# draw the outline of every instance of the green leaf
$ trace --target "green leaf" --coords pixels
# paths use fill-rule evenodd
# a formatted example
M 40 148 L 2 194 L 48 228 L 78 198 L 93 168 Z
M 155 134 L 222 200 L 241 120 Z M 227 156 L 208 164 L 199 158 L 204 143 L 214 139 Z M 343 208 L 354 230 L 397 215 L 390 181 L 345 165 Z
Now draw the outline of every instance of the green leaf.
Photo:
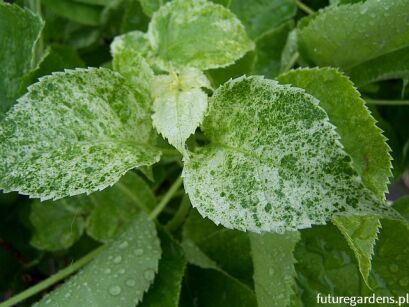
M 349 79 L 335 69 L 331 68 L 310 68 L 294 70 L 278 77 L 277 80 L 283 84 L 288 84 L 305 89 L 306 92 L 314 96 L 320 101 L 319 104 L 327 113 L 330 121 L 335 126 L 345 150 L 351 157 L 354 168 L 362 178 L 365 186 L 372 190 L 380 199 L 384 199 L 384 194 L 387 190 L 388 179 L 391 175 L 391 158 L 386 140 L 381 131 L 376 125 L 376 120 L 372 117 L 359 93 Z
M 0 35 L 1 39 L 0 44 L 1 55 L 0 60 L 0 118 L 15 102 L 18 95 L 18 91 L 22 77 L 30 71 L 34 67 L 35 46 L 43 27 L 43 23 L 40 17 L 36 16 L 30 11 L 22 8 L 16 5 L 7 4 L 2 1 L 0 4 Z
M 140 212 L 141 208 L 146 212 L 151 211 L 157 203 L 154 195 L 147 183 L 133 172 L 129 172 L 124 176 L 112 187 L 88 196 L 95 206 L 87 220 L 87 233 L 93 238 L 101 242 L 106 242 L 111 240 L 124 230 L 134 219 L 136 215 Z
M 162 64 L 163 68 L 168 68 L 173 66 L 178 69 L 185 67 L 194 67 L 203 70 L 214 68 L 227 66 L 233 63 L 247 52 L 253 49 L 254 45 L 248 37 L 242 24 L 230 11 L 223 6 L 202 0 L 195 1 L 185 0 L 174 0 L 161 7 L 153 16 L 149 26 L 148 35 L 150 43 L 155 53 L 163 62 Z
M 74 2 L 83 3 L 91 5 L 109 6 L 116 2 L 116 0 L 74 0 Z
M 27 91 L 27 87 L 38 80 L 41 77 L 52 73 L 58 71 L 64 71 L 64 69 L 70 69 L 82 67 L 86 66 L 75 50 L 68 46 L 59 45 L 55 45 L 48 48 L 46 52 L 41 61 L 34 70 L 30 71 L 23 79 L 20 86 L 20 94 L 23 95 Z
M 30 243 L 38 249 L 52 251 L 66 249 L 72 246 L 82 236 L 86 223 L 86 217 L 92 208 L 93 204 L 85 196 L 79 196 L 75 197 L 62 199 L 55 202 L 47 201 L 42 203 L 38 201 L 34 202 L 31 207 L 30 221 L 34 228 L 33 234 Z
M 294 26 L 294 22 L 291 21 L 284 23 L 280 26 L 272 31 L 267 33 L 261 37 L 256 41 L 256 51 L 257 59 L 255 64 L 254 71 L 257 74 L 264 75 L 265 77 L 272 78 L 276 77 L 280 73 L 282 53 L 286 44 L 288 35 L 291 30 Z
M 150 94 L 151 84 L 154 74 L 151 68 L 134 44 L 133 39 L 137 37 L 141 33 L 136 31 L 116 37 L 111 46 L 111 51 L 113 58 L 112 66 L 114 70 L 120 73 L 132 84 L 134 88 L 142 94 L 147 100 L 150 99 Z
M 149 117 L 149 106 L 128 86 L 123 78 L 118 74 L 106 69 L 82 69 L 63 73 L 57 73 L 41 79 L 41 81 L 30 87 L 28 93 L 21 98 L 16 106 L 7 114 L 0 127 L 0 187 L 6 191 L 15 191 L 35 197 L 39 197 L 43 200 L 60 198 L 103 189 L 113 184 L 130 169 L 145 165 L 149 165 L 158 161 L 160 152 L 153 147 L 155 136 Z
M 251 248 L 254 266 L 254 281 L 257 300 L 259 307 L 270 306 L 268 307 L 277 306 L 282 307 L 289 306 L 291 297 L 294 293 L 293 287 L 295 286 L 295 274 L 293 251 L 301 235 L 297 232 L 289 232 L 291 233 L 279 234 L 270 233 L 261 235 L 252 233 L 249 234 L 251 244 Z
M 200 88 L 211 88 L 210 84 L 207 78 L 200 70 L 191 68 L 183 70 L 180 74 L 172 73 L 168 75 L 159 75 L 154 78 L 152 85 L 153 109 L 154 113 L 152 116 L 153 124 L 159 133 L 163 135 L 169 142 L 181 152 L 185 152 L 185 142 L 188 138 L 202 122 L 207 109 L 208 95 Z
M 51 302 L 53 306 L 87 306 L 92 307 L 133 306 L 142 300 L 143 294 L 147 291 L 154 280 L 161 254 L 161 250 L 154 223 L 144 214 L 140 214 L 127 230 L 81 271 L 62 285 L 41 300 L 36 306 L 48 306 Z
M 168 0 L 139 0 L 140 3 L 142 7 L 144 13 L 148 16 L 152 17 L 153 13 L 159 9 L 164 3 L 168 2 Z
M 248 235 L 245 232 L 230 230 L 220 226 L 216 226 L 213 222 L 207 219 L 203 219 L 196 210 L 192 210 L 184 225 L 183 230 L 183 236 L 184 240 L 190 240 L 197 246 L 224 271 L 230 275 L 239 279 L 249 285 L 253 284 L 253 267 L 250 249 L 250 243 Z
M 409 195 L 407 195 L 400 198 L 393 203 L 393 208 L 394 208 L 405 218 L 409 225 Z
M 106 242 L 111 240 L 128 227 L 135 217 L 142 209 L 146 212 L 152 211 L 156 204 L 156 200 L 149 186 L 138 176 L 133 172 L 127 172 L 115 185 L 104 190 L 96 192 L 88 196 L 82 195 L 74 197 L 66 198 L 54 202 L 48 201 L 43 203 L 35 202 L 32 206 L 30 216 L 30 220 L 34 228 L 34 233 L 31 242 L 32 245 L 39 249 L 46 250 L 59 250 L 68 248 L 79 239 L 82 234 L 85 227 L 89 235 L 97 241 Z
M 131 31 L 138 30 L 146 31 L 148 27 L 149 19 L 142 11 L 142 7 L 138 0 L 127 0 L 125 1 L 123 17 L 122 18 L 120 32 L 122 33 L 126 33 Z
M 376 246 L 375 255 L 372 262 L 374 279 L 376 283 L 375 292 L 379 295 L 406 296 L 408 291 L 409 281 L 409 234 L 407 226 L 402 223 L 394 221 L 382 220 L 382 230 L 379 237 L 379 240 Z
M 332 6 L 322 10 L 315 16 L 300 26 L 298 34 L 300 50 L 306 59 L 320 66 L 335 66 L 347 69 L 395 50 L 408 46 L 409 32 L 409 24 L 407 20 L 409 16 L 409 4 L 406 0 L 386 1 L 368 0 L 363 2 L 338 6 Z
M 358 261 L 360 271 L 366 284 L 370 287 L 369 280 L 368 280 L 371 267 L 371 262 L 374 251 L 374 247 L 378 238 L 378 233 L 381 226 L 379 219 L 375 217 L 367 216 L 369 217 L 336 217 L 333 222 L 338 228 L 346 239 L 349 245 L 353 251 Z
M 184 240 L 181 245 L 184 251 L 185 256 L 189 263 L 195 265 L 204 269 L 212 269 L 219 270 L 219 268 L 217 264 L 211 259 L 198 247 L 192 241 L 188 240 Z
M 364 283 L 354 257 L 352 251 L 338 230 L 332 225 L 318 226 L 305 230 L 301 231 L 301 240 L 297 245 L 294 253 L 296 261 L 297 280 L 301 288 L 301 296 L 304 306 L 324 306 L 322 304 L 317 303 L 317 295 L 325 296 L 329 294 L 337 296 L 356 296 L 368 294 Z
M 92 26 L 98 26 L 101 22 L 101 18 L 102 8 L 98 6 L 90 5 L 83 3 L 70 0 L 42 0 L 43 4 L 48 8 L 58 15 L 81 24 Z
M 351 78 L 357 85 L 362 86 L 366 85 L 370 83 L 379 81 L 384 80 L 392 79 L 409 78 L 409 47 L 407 47 L 402 49 L 386 54 L 369 61 L 363 63 L 351 69 L 350 74 Z
M 254 69 L 255 62 L 256 58 L 256 51 L 248 51 L 243 57 L 238 60 L 233 64 L 226 67 L 219 68 L 206 71 L 206 74 L 211 81 L 212 85 L 215 87 L 217 87 L 229 80 L 233 78 L 239 77 L 243 75 L 251 75 Z
M 335 125 L 347 154 L 351 156 L 354 168 L 363 179 L 363 183 L 377 195 L 379 199 L 383 201 L 391 173 L 391 158 L 389 154 L 389 148 L 381 131 L 375 124 L 375 120 L 370 114 L 358 92 L 348 78 L 335 69 L 328 68 L 320 69 L 301 69 L 292 71 L 278 77 L 278 81 L 302 88 L 307 92 L 320 100 L 320 105 L 327 113 L 331 123 Z M 333 221 L 345 237 L 356 255 L 364 281 L 369 285 L 368 278 L 371 265 L 371 259 L 380 224 L 378 217 L 336 217 Z
M 187 288 L 189 289 L 190 299 L 184 306 L 212 306 L 235 307 L 240 307 L 257 306 L 256 298 L 253 291 L 247 286 L 219 271 L 190 267 L 186 278 Z
M 175 307 L 179 306 L 179 300 L 182 283 L 186 265 L 186 260 L 182 249 L 178 243 L 163 229 L 159 228 L 159 237 L 161 241 L 162 254 L 162 258 L 159 264 L 159 271 L 154 283 L 149 290 L 149 292 L 143 297 L 143 302 L 139 305 L 153 307 L 158 306 Z
M 284 47 L 282 51 L 281 59 L 280 72 L 284 73 L 288 71 L 295 63 L 299 56 L 298 49 L 298 44 L 297 31 L 298 30 L 294 29 L 289 32 L 289 33 Z
M 264 35 L 279 26 L 285 21 L 293 17 L 298 9 L 294 0 L 267 0 L 255 1 L 250 3 L 246 0 L 232 0 L 230 6 L 231 11 L 237 15 L 244 25 L 251 38 L 256 39 Z
M 318 100 L 299 89 L 281 85 L 271 80 L 265 80 L 260 77 L 243 77 L 226 83 L 217 90 L 209 101 L 209 110 L 202 127 L 211 143 L 192 155 L 185 163 L 183 174 L 185 188 L 193 204 L 203 216 L 208 217 L 217 224 L 221 223 L 225 227 L 258 232 L 263 231 L 272 231 L 281 232 L 309 227 L 313 224 L 323 224 L 337 214 L 345 215 L 390 214 L 396 217 L 396 213 L 385 213 L 392 210 L 383 206 L 383 202 L 377 199 L 374 194 L 363 186 L 360 178 L 353 169 L 349 157 L 344 151 L 334 127 L 329 121 L 325 111 L 318 106 Z

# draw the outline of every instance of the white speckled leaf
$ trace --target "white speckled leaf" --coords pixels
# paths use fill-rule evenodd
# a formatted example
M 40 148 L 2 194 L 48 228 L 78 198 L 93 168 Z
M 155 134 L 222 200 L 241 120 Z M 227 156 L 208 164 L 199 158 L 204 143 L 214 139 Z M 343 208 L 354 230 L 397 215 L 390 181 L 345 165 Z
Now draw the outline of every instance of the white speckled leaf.
M 154 13 L 148 31 L 148 37 L 155 54 L 164 62 L 164 66 L 174 66 L 175 68 L 192 67 L 198 68 L 203 70 L 208 69 L 227 66 L 233 63 L 247 52 L 255 47 L 253 42 L 249 39 L 243 26 L 239 20 L 227 9 L 221 5 L 216 4 L 202 0 L 175 0 L 162 6 L 158 11 Z
M 210 84 L 207 78 L 200 70 L 194 69 L 186 69 L 178 75 L 174 73 L 156 76 L 152 85 L 152 95 L 154 99 L 153 107 L 154 113 L 152 117 L 154 126 L 170 143 L 183 153 L 185 150 L 185 142 L 190 135 L 194 133 L 196 129 L 201 123 L 204 117 L 207 107 L 208 96 L 200 87 L 210 88 Z
M 227 227 L 258 232 L 263 231 L 272 231 L 281 232 L 309 227 L 313 224 L 324 224 L 336 214 L 347 215 L 384 214 L 396 216 L 392 209 L 383 206 L 383 202 L 377 199 L 372 192 L 364 187 L 361 179 L 352 168 L 351 159 L 344 151 L 334 127 L 329 121 L 326 112 L 318 106 L 318 100 L 301 89 L 281 85 L 271 80 L 265 80 L 260 77 L 242 77 L 226 83 L 217 90 L 209 101 L 209 110 L 203 124 L 204 132 L 212 142 L 196 153 L 186 162 L 184 171 L 185 185 L 193 206 L 197 208 L 201 214 Z
M 137 90 L 147 99 L 149 99 L 150 87 L 154 74 L 151 68 L 143 56 L 145 52 L 142 50 L 138 50 L 143 48 L 143 39 L 144 35 L 140 32 L 137 31 L 116 37 L 111 45 L 111 51 L 113 58 L 112 66 L 114 70 L 122 74 L 134 87 Z M 147 48 L 148 51 L 148 46 L 144 46 Z
M 296 262 L 293 253 L 295 246 L 300 239 L 300 232 L 291 232 L 283 234 L 270 233 L 264 234 L 259 234 L 249 233 L 252 256 L 254 267 L 254 281 L 255 289 L 258 305 L 258 307 L 285 307 L 290 305 L 291 296 L 294 295 L 295 278 L 296 274 L 294 266 Z
M 161 249 L 154 223 L 144 214 L 140 214 L 125 232 L 120 236 L 99 255 L 81 271 L 41 300 L 36 306 L 71 307 L 85 306 L 90 307 L 127 307 L 134 306 L 141 301 L 144 294 L 153 282 L 158 269 L 159 261 L 161 254 Z
M 320 105 L 327 113 L 331 123 L 335 125 L 345 150 L 351 157 L 354 168 L 361 177 L 365 186 L 374 192 L 380 200 L 384 200 L 384 194 L 387 190 L 388 179 L 391 175 L 391 159 L 388 146 L 385 138 L 372 117 L 359 93 L 347 77 L 335 69 L 331 68 L 305 68 L 291 71 L 278 77 L 277 80 L 281 83 L 290 84 L 302 88 L 320 100 Z M 333 222 L 343 234 L 356 255 L 362 275 L 365 281 L 369 286 L 368 278 L 371 265 L 371 259 L 380 224 L 378 217 L 336 217 Z
M 22 8 L 17 5 L 8 4 L 1 1 L 0 4 L 0 48 L 1 52 L 0 61 L 0 115 L 8 110 L 15 102 L 15 100 L 18 96 L 18 91 L 22 77 L 33 68 L 34 48 L 43 27 L 43 23 L 40 17 L 36 16 L 30 11 Z
M 151 123 L 149 107 L 139 95 L 129 87 L 119 74 L 106 69 L 73 70 L 42 78 L 40 82 L 30 87 L 28 93 L 19 99 L 17 105 L 7 113 L 0 127 L 0 187 L 6 191 L 15 191 L 44 199 L 54 199 L 103 189 L 113 184 L 130 169 L 155 163 L 159 158 L 160 152 L 154 147 L 155 135 Z

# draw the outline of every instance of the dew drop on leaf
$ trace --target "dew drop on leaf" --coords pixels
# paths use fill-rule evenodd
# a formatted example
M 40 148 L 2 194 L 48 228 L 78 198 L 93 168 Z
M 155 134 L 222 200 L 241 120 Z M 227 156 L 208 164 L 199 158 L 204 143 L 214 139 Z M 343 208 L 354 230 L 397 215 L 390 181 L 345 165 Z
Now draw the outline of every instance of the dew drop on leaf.
M 128 279 L 126 282 L 126 285 L 130 287 L 134 287 L 136 285 L 136 281 L 132 279 Z
M 146 280 L 151 281 L 154 279 L 155 274 L 153 270 L 149 269 L 144 272 L 144 276 Z
M 135 250 L 135 255 L 140 256 L 143 254 L 143 250 L 138 248 L 138 249 Z
M 128 243 L 129 242 L 125 241 L 123 242 L 119 245 L 120 250 L 121 249 L 126 249 L 124 248 L 128 247 Z
M 114 258 L 113 261 L 114 263 L 118 264 L 122 261 L 122 257 L 120 256 L 118 256 Z
M 399 268 L 396 264 L 391 264 L 389 268 L 391 272 L 395 273 L 398 272 Z
M 121 288 L 118 286 L 113 286 L 109 288 L 109 293 L 114 296 L 116 296 L 120 294 L 121 292 Z

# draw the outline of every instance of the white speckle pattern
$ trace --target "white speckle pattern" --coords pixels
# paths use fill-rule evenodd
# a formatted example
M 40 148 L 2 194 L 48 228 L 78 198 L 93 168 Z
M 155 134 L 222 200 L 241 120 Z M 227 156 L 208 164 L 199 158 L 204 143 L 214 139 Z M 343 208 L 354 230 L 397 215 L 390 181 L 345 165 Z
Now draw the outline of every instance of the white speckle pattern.
M 203 130 L 212 142 L 193 155 L 186 161 L 183 174 L 185 187 L 193 206 L 197 208 L 201 214 L 226 227 L 257 232 L 273 231 L 278 232 L 306 228 L 314 224 L 324 224 L 336 214 L 363 215 L 370 213 L 396 215 L 391 209 L 383 206 L 383 202 L 377 199 L 375 195 L 363 186 L 362 181 L 351 166 L 351 159 L 344 151 L 334 127 L 329 121 L 326 112 L 318 106 L 318 100 L 301 89 L 280 85 L 276 82 L 258 77 L 242 77 L 228 82 L 217 90 L 209 101 L 209 110 L 203 124 Z
M 37 83 L 30 87 L 28 93 L 19 99 L 17 104 L 7 114 L 0 127 L 0 186 L 5 192 L 15 191 L 45 200 L 54 199 L 101 190 L 112 185 L 129 170 L 139 166 L 153 164 L 159 160 L 160 153 L 154 146 L 156 135 L 152 127 L 148 103 L 129 86 L 119 74 L 107 69 L 94 69 L 90 68 L 58 73 L 43 78 Z

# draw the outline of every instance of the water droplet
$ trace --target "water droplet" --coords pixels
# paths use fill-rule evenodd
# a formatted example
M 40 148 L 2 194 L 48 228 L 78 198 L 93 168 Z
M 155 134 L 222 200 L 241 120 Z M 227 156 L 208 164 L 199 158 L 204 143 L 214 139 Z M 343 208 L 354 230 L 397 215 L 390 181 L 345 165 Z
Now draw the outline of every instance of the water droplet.
M 391 264 L 389 268 L 391 272 L 395 273 L 398 272 L 399 268 L 396 264 Z
M 121 262 L 122 261 L 122 257 L 120 256 L 118 256 L 114 258 L 113 261 L 113 262 L 117 264 Z
M 407 287 L 409 284 L 409 279 L 406 277 L 403 278 L 399 280 L 399 284 L 403 287 Z
M 273 276 L 275 271 L 273 270 L 275 269 L 271 268 L 269 270 L 269 275 L 272 276 Z
M 140 256 L 143 254 L 143 250 L 139 248 L 135 250 L 135 255 Z
M 126 285 L 130 287 L 134 287 L 136 285 L 136 281 L 132 279 L 128 279 L 126 282 Z
M 114 296 L 119 295 L 121 291 L 121 288 L 118 286 L 113 286 L 109 288 L 109 293 Z
M 125 273 L 125 269 L 120 269 L 119 272 L 120 274 L 124 274 Z
M 149 269 L 144 272 L 144 276 L 146 280 L 151 281 L 154 279 L 155 274 L 153 270 Z
M 64 296 L 65 298 L 69 298 L 71 295 L 70 291 L 69 293 L 68 291 Z
M 45 304 L 47 304 L 51 303 L 52 300 L 51 299 L 47 299 L 45 302 Z
M 104 270 L 105 275 L 106 274 L 110 274 L 111 273 L 111 269 L 109 268 L 108 268 Z
M 129 242 L 125 241 L 123 242 L 119 245 L 120 250 L 121 249 L 126 249 L 124 248 L 128 247 L 128 243 Z

